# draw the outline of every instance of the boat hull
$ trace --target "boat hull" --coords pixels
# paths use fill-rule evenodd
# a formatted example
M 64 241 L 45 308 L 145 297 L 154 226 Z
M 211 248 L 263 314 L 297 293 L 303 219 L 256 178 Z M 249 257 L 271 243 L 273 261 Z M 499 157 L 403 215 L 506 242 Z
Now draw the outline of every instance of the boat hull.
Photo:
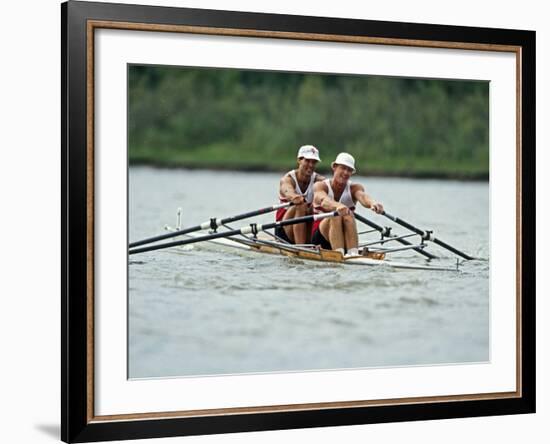
M 434 265 L 428 265 L 383 259 L 378 259 L 361 256 L 349 257 L 345 257 L 339 252 L 331 250 L 300 248 L 296 249 L 291 245 L 273 245 L 274 242 L 268 238 L 260 239 L 258 243 L 247 237 L 233 239 L 231 238 L 220 238 L 202 242 L 201 245 L 208 245 L 217 249 L 222 248 L 260 253 L 290 257 L 321 262 L 336 263 L 340 263 L 345 265 L 364 266 L 389 267 L 397 269 L 416 270 L 449 271 L 456 271 L 456 268 L 446 267 Z M 191 233 L 181 236 L 190 238 L 201 237 L 201 233 Z M 260 242 L 270 242 L 269 246 Z

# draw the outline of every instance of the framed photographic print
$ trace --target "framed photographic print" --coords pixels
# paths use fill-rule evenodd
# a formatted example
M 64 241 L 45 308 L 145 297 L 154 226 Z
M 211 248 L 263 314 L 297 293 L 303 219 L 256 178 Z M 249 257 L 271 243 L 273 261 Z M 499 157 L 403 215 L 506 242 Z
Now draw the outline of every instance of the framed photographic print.
M 80 442 L 526 413 L 535 412 L 535 32 L 524 31 L 70 1 L 62 5 L 62 440 Z

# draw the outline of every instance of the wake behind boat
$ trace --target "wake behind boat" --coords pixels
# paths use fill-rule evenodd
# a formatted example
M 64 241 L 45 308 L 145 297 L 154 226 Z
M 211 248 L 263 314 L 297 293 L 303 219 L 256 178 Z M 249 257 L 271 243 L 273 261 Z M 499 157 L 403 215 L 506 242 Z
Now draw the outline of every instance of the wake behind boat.
M 232 228 L 229 223 L 267 213 L 291 205 L 290 203 L 282 203 L 223 219 L 212 218 L 208 221 L 190 228 L 181 229 L 181 210 L 178 211 L 178 221 L 175 228 L 165 227 L 168 233 L 130 243 L 129 255 L 192 244 L 201 243 L 221 251 L 234 250 L 299 258 L 304 260 L 360 266 L 383 266 L 399 269 L 445 271 L 458 271 L 458 263 L 453 267 L 434 264 L 430 261 L 438 257 L 424 250 L 430 241 L 467 260 L 475 259 L 435 237 L 431 231 L 422 230 L 407 222 L 386 212 L 382 213 L 387 218 L 407 229 L 409 233 L 402 235 L 394 235 L 391 228 L 381 226 L 361 215 L 355 214 L 356 219 L 372 229 L 359 233 L 365 234 L 378 232 L 380 239 L 365 242 L 359 246 L 359 254 L 353 256 L 343 255 L 340 251 L 325 250 L 315 245 L 293 245 L 274 235 L 271 230 L 279 227 L 337 216 L 337 212 L 318 214 L 265 224 L 253 223 L 237 229 Z M 388 254 L 411 249 L 429 259 L 423 263 L 388 260 Z M 156 242 L 171 238 L 180 238 L 180 240 L 160 244 Z M 407 238 L 420 237 L 419 244 L 413 244 Z M 396 247 L 386 247 L 389 242 L 401 244 Z M 204 230 L 209 230 L 208 235 L 200 234 Z M 148 244 L 152 245 L 141 247 Z

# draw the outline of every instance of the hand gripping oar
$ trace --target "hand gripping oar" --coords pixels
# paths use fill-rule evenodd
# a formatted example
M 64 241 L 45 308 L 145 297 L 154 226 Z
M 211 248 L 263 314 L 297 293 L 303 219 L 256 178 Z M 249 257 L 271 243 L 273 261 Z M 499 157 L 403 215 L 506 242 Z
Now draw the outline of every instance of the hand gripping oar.
M 258 232 L 267 230 L 273 228 L 279 227 L 312 221 L 319 220 L 330 217 L 337 216 L 339 212 L 335 211 L 334 212 L 317 214 L 299 217 L 266 224 L 251 224 L 242 228 L 223 232 L 215 233 L 194 238 L 176 241 L 133 249 L 129 250 L 129 255 L 150 251 L 178 246 L 205 241 L 245 234 L 251 234 L 256 235 Z
M 139 246 L 182 235 L 193 232 L 209 229 L 215 230 L 219 227 L 232 222 L 267 213 L 292 205 L 291 202 L 278 204 L 241 214 L 221 219 L 213 218 L 199 225 L 173 232 L 167 233 L 138 241 L 129 244 L 129 248 L 133 248 Z
M 429 240 L 442 247 L 465 259 L 470 260 L 476 259 L 460 251 L 448 244 L 434 237 L 431 231 L 425 231 L 418 228 L 400 218 L 394 216 L 384 211 L 385 212 L 380 213 L 396 223 L 420 235 L 423 240 Z
M 410 246 L 414 245 L 405 239 L 397 239 L 397 236 L 391 235 L 388 229 L 379 225 L 364 217 L 359 214 L 353 213 L 356 219 L 373 228 L 380 232 L 383 236 L 389 239 L 396 238 L 395 240 L 404 245 Z M 436 256 L 426 251 L 419 247 L 416 247 L 412 249 L 430 259 L 436 259 Z

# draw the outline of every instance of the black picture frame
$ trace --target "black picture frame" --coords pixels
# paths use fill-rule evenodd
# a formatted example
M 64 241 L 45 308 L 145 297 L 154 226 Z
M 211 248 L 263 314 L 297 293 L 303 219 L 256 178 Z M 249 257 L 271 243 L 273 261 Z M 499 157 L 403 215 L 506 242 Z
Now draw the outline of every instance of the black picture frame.
M 62 122 L 61 126 L 62 142 L 61 178 L 62 188 L 62 292 L 61 439 L 66 442 L 81 442 L 146 438 L 345 425 L 528 413 L 535 413 L 535 32 L 528 31 L 298 16 L 69 1 L 61 5 L 62 41 Z M 434 46 L 451 47 L 458 42 L 462 45 L 502 45 L 516 48 L 520 59 L 518 70 L 521 80 L 518 96 L 521 105 L 519 109 L 520 133 L 518 137 L 519 166 L 517 187 L 520 211 L 521 231 L 518 235 L 519 302 L 518 331 L 520 356 L 518 378 L 519 392 L 490 399 L 438 400 L 434 402 L 390 403 L 386 405 L 344 406 L 317 409 L 282 411 L 243 411 L 228 415 L 215 414 L 190 417 L 161 417 L 102 420 L 93 416 L 93 386 L 90 382 L 94 369 L 89 357 L 91 346 L 93 351 L 93 250 L 93 142 L 90 127 L 93 111 L 90 107 L 88 82 L 91 75 L 89 39 L 91 21 L 99 21 L 168 26 L 181 26 L 218 29 L 325 36 L 337 39 L 364 37 L 386 41 L 431 42 Z

